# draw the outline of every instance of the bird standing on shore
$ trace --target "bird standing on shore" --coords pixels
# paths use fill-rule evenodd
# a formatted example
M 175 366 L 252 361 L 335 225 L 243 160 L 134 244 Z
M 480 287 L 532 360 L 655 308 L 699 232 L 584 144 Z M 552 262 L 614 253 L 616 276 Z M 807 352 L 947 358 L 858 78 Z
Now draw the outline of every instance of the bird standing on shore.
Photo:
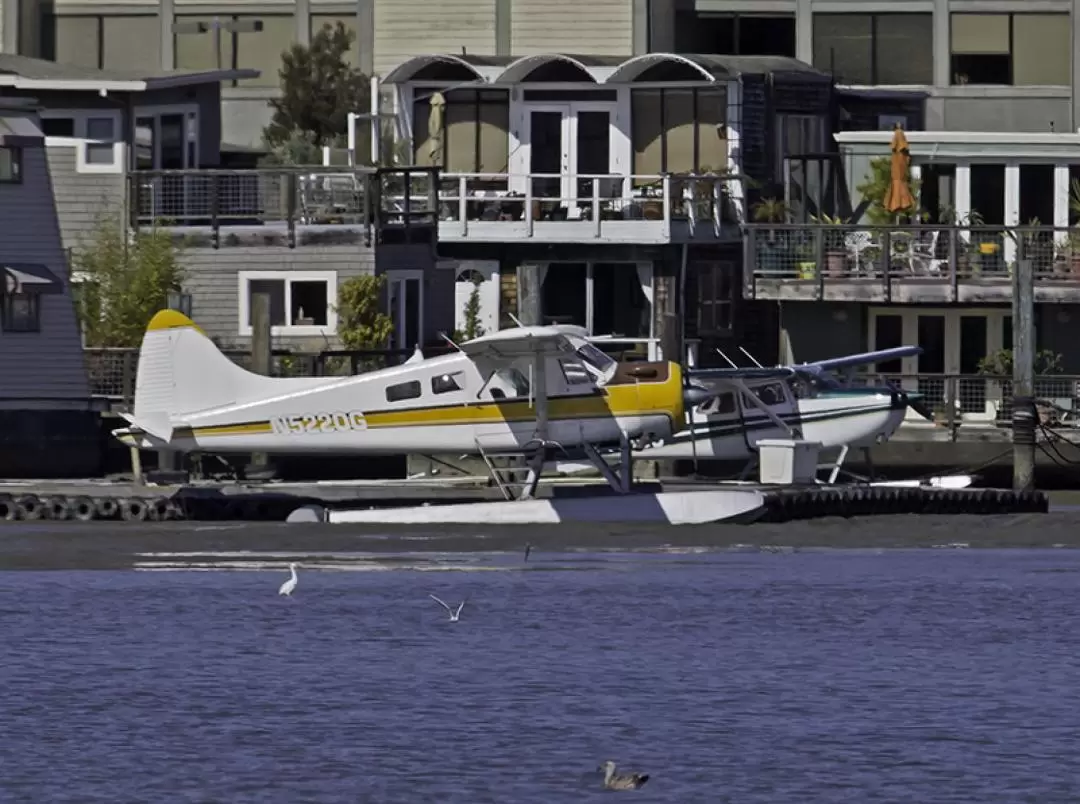
M 616 765 L 614 761 L 608 760 L 597 769 L 604 772 L 604 788 L 610 790 L 635 790 L 643 786 L 650 778 L 648 774 L 633 773 L 627 774 L 615 774 Z
M 459 622 L 460 614 L 464 606 L 466 601 L 462 601 L 455 611 L 443 601 L 437 597 L 431 594 L 428 594 L 431 598 L 442 606 L 448 613 L 450 622 Z
M 298 577 L 296 571 L 297 563 L 290 563 L 289 567 L 291 575 L 289 579 L 284 582 L 279 589 L 279 595 L 290 596 L 296 587 L 298 581 Z

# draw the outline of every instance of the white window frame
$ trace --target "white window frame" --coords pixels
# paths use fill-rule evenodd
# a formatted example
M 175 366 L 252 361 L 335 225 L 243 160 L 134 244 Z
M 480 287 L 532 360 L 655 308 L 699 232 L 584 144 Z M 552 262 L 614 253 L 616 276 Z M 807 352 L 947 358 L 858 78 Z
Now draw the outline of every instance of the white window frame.
M 238 271 L 239 320 L 238 335 L 251 337 L 253 328 L 249 325 L 250 315 L 250 295 L 247 284 L 251 281 L 285 281 L 285 311 L 288 318 L 291 310 L 291 282 L 296 281 L 324 281 L 327 285 L 327 325 L 276 325 L 271 327 L 271 335 L 276 336 L 333 336 L 337 334 L 338 319 L 336 309 L 338 286 L 337 271 Z
M 45 138 L 45 147 L 74 147 L 76 152 L 76 171 L 81 174 L 118 174 L 124 172 L 124 146 L 122 132 L 122 115 L 119 110 L 107 109 L 93 110 L 89 109 L 55 110 L 50 109 L 40 111 L 40 119 L 73 119 L 74 136 L 66 137 L 49 136 Z M 87 161 L 87 145 L 92 144 L 108 144 L 107 140 L 91 140 L 87 137 L 89 119 L 106 118 L 113 122 L 113 162 L 105 164 L 91 163 Z

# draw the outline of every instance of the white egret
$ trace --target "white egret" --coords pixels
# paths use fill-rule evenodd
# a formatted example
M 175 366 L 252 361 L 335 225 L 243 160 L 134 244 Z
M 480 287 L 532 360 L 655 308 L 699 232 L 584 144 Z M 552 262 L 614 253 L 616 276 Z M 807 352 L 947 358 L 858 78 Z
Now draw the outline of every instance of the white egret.
M 291 577 L 283 583 L 279 589 L 279 595 L 290 596 L 296 587 L 298 579 L 296 571 L 297 563 L 290 563 L 289 566 Z
M 449 622 L 455 622 L 459 621 L 460 614 L 466 601 L 461 602 L 455 611 L 443 601 L 434 595 L 429 594 L 429 596 L 443 607 L 449 613 Z

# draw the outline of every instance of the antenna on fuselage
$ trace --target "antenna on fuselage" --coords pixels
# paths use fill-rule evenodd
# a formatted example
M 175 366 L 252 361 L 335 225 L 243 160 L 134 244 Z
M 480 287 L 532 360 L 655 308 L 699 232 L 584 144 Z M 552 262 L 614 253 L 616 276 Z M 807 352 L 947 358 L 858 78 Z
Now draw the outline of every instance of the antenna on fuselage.
M 751 355 L 746 349 L 739 345 L 739 350 L 760 369 L 765 367 Z
M 721 349 L 717 348 L 715 350 L 724 360 L 728 362 L 730 366 L 734 369 L 738 369 L 739 368 Z
M 454 348 L 458 351 L 463 351 L 459 345 L 454 341 L 444 332 L 441 331 L 437 334 L 442 338 Z

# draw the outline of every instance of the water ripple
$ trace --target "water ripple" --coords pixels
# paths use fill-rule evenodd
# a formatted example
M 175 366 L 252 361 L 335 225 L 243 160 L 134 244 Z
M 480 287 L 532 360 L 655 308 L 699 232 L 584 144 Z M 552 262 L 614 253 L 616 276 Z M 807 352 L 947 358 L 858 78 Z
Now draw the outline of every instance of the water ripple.
M 674 802 L 1075 802 L 1080 796 L 1072 755 L 1080 729 L 1076 719 L 1080 555 L 1051 550 L 744 553 L 546 555 L 551 564 L 609 570 L 435 573 L 409 569 L 366 573 L 302 570 L 294 599 L 276 596 L 282 572 L 0 572 L 0 610 L 5 636 L 1 799 L 6 802 L 226 801 L 231 802 L 521 802 L 604 801 L 595 767 L 607 757 L 653 775 L 639 799 Z M 426 594 L 468 601 L 460 622 L 451 624 Z M 495 567 L 503 558 L 474 557 L 474 564 Z

